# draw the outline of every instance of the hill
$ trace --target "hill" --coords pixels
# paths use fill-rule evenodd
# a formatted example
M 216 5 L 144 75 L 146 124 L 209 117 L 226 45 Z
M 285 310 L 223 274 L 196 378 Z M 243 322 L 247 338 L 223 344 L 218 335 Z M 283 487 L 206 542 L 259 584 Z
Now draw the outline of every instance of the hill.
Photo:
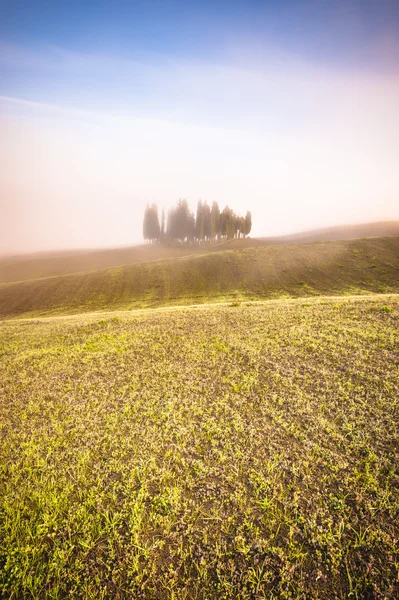
M 395 235 L 399 235 L 399 221 L 392 222 L 378 222 L 352 225 L 336 226 L 314 230 L 278 237 L 280 238 L 268 238 L 276 243 L 285 243 L 289 242 L 300 243 L 304 243 L 317 241 L 351 240 L 351 239 L 375 237 L 385 237 Z
M 278 246 L 264 246 L 239 250 L 232 250 L 125 266 L 111 269 L 0 285 L 0 317 L 7 317 L 28 314 L 56 314 L 124 308 L 128 309 L 140 307 L 198 303 L 237 299 L 256 299 L 324 295 L 358 294 L 376 292 L 399 292 L 399 236 L 392 237 Z
M 198 253 L 200 249 L 202 254 L 208 250 L 209 246 L 165 246 L 147 244 L 130 247 L 93 250 L 80 250 L 38 253 L 18 256 L 5 257 L 0 260 L 0 283 L 27 280 L 104 269 L 125 265 L 180 257 Z
M 200 245 L 181 245 L 176 244 L 168 246 L 154 245 L 140 245 L 122 248 L 49 252 L 4 257 L 0 257 L 0 283 L 12 282 L 98 270 L 150 261 L 161 260 L 232 249 L 243 249 L 262 246 L 308 243 L 315 241 L 335 241 L 369 237 L 385 237 L 399 234 L 399 222 L 381 222 L 356 225 L 333 227 L 277 237 L 239 239 L 212 245 L 204 243 Z
M 385 237 L 399 235 L 399 221 L 393 221 L 389 222 L 379 222 L 353 225 L 335 226 L 296 233 L 282 236 L 235 240 L 226 243 L 226 249 L 231 248 L 242 248 L 255 246 L 272 245 L 284 245 L 292 243 L 308 243 L 316 241 L 329 241 L 352 240 L 361 238 L 380 237 Z
M 0 597 L 5 598 L 132 598 L 168 600 L 303 598 L 323 600 L 355 598 L 393 599 L 399 598 L 398 562 L 399 420 L 399 296 L 369 296 L 363 298 L 288 300 L 230 307 L 224 306 L 9 321 L 0 326 Z

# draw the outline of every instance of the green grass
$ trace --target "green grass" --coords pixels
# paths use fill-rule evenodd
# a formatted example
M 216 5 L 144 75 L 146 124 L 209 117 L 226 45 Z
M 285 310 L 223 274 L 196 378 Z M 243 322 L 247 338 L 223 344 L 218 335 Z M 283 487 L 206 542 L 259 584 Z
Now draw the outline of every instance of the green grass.
M 399 455 L 399 295 L 350 298 L 287 300 L 174 310 L 170 309 L 55 318 L 7 321 L 0 325 L 0 596 L 4 598 L 146 598 L 150 599 L 391 598 L 399 597 Z
M 399 292 L 399 236 L 348 241 L 248 248 L 132 265 L 110 269 L 0 285 L 0 318 L 13 316 L 76 313 L 114 309 L 128 309 L 225 301 L 229 302 L 273 298 L 331 295 Z

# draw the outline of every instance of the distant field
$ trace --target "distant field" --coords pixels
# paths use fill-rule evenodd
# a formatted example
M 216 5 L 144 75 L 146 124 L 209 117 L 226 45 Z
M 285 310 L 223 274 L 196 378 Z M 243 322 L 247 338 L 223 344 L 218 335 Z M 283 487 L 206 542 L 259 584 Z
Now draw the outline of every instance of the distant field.
M 399 236 L 375 238 L 346 241 L 247 248 L 125 266 L 106 270 L 0 285 L 0 317 L 31 315 L 56 314 L 115 309 L 127 309 L 220 301 L 288 297 L 304 297 L 322 295 L 356 294 L 399 291 Z
M 399 235 L 399 221 L 390 221 L 386 222 L 377 222 L 353 225 L 335 226 L 288 235 L 277 238 L 260 238 L 264 241 L 274 241 L 280 243 L 304 243 L 314 241 L 324 241 L 349 240 L 357 238 L 374 237 L 385 237 L 393 235 Z
M 269 238 L 251 238 L 228 241 L 220 244 L 182 245 L 167 246 L 147 244 L 129 247 L 94 250 L 77 250 L 40 253 L 5 257 L 0 257 L 0 283 L 20 281 L 39 278 L 51 277 L 74 273 L 108 269 L 114 267 L 141 263 L 151 261 L 168 259 L 233 249 L 243 249 L 263 246 L 307 243 L 315 241 L 333 241 L 369 237 L 385 237 L 399 234 L 399 222 L 393 221 L 334 227 L 298 233 L 291 235 Z
M 150 244 L 123 248 L 99 250 L 81 250 L 60 252 L 40 253 L 28 255 L 0 258 L 0 283 L 26 280 L 47 277 L 112 268 L 123 265 L 127 265 L 157 260 L 176 258 L 193 254 L 204 253 L 214 248 L 207 245 L 198 246 L 166 247 L 155 244 Z
M 275 301 L 255 304 L 158 310 L 3 322 L 0 331 L 0 596 L 6 598 L 55 598 L 230 599 L 293 598 L 326 599 L 399 598 L 399 295 L 356 298 L 323 298 Z M 365 268 L 365 254 L 382 269 L 378 247 L 352 244 L 337 255 Z

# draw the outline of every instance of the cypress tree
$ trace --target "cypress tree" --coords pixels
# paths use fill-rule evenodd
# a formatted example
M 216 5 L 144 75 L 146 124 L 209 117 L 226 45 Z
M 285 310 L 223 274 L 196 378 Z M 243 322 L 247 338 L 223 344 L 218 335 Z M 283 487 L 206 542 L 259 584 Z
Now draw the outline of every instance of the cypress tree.
M 151 208 L 149 210 L 149 235 L 151 240 L 154 241 L 156 240 L 159 241 L 160 235 L 160 228 L 158 214 L 158 209 L 156 204 L 152 204 Z
M 238 240 L 240 237 L 241 219 L 238 215 L 234 215 L 234 220 L 235 226 L 234 228 L 235 232 L 235 236 Z
M 250 211 L 247 211 L 245 219 L 245 233 L 247 236 L 250 232 L 252 227 L 252 216 Z
M 239 228 L 240 234 L 242 234 L 244 237 L 245 239 L 246 235 L 246 224 L 245 219 L 244 217 L 240 217 L 240 230 Z
M 195 225 L 195 237 L 200 241 L 203 239 L 204 235 L 204 218 L 203 205 L 201 199 L 198 203 L 197 208 L 196 220 Z
M 211 240 L 214 241 L 215 239 L 220 237 L 220 210 L 217 202 L 214 201 L 212 205 L 211 214 Z
M 203 205 L 203 234 L 204 240 L 209 240 L 211 236 L 211 213 L 209 205 L 205 202 Z
M 150 229 L 149 225 L 150 219 L 149 215 L 150 211 L 149 205 L 147 203 L 145 210 L 143 220 L 143 237 L 146 241 L 150 239 Z

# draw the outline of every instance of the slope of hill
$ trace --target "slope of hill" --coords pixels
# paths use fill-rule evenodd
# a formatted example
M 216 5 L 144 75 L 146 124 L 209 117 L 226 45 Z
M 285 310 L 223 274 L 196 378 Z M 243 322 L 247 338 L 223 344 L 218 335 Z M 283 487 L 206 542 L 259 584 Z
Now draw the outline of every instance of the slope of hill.
M 93 250 L 81 250 L 50 252 L 4 257 L 0 258 L 0 283 L 20 281 L 103 269 L 155 260 L 161 260 L 232 249 L 242 249 L 263 246 L 308 243 L 314 241 L 335 241 L 369 237 L 383 237 L 395 235 L 399 235 L 399 222 L 381 222 L 357 225 L 333 227 L 277 237 L 240 239 L 213 245 L 204 243 L 200 245 L 176 245 L 169 246 L 151 245 L 139 245 L 130 247 Z
M 168 247 L 157 245 L 145 244 L 131 247 L 96 250 L 80 250 L 38 253 L 18 256 L 6 257 L 0 260 L 0 283 L 19 281 L 70 274 L 80 272 L 84 272 L 110 268 L 125 265 L 180 257 L 200 252 L 205 253 L 210 246 L 172 246 Z
M 233 299 L 254 299 L 322 295 L 359 294 L 367 292 L 399 292 L 399 235 L 394 237 L 280 246 L 268 246 L 211 253 L 208 254 L 126 266 L 105 270 L 0 285 L 0 317 L 15 316 L 26 314 L 64 313 L 181 304 L 190 304 Z

